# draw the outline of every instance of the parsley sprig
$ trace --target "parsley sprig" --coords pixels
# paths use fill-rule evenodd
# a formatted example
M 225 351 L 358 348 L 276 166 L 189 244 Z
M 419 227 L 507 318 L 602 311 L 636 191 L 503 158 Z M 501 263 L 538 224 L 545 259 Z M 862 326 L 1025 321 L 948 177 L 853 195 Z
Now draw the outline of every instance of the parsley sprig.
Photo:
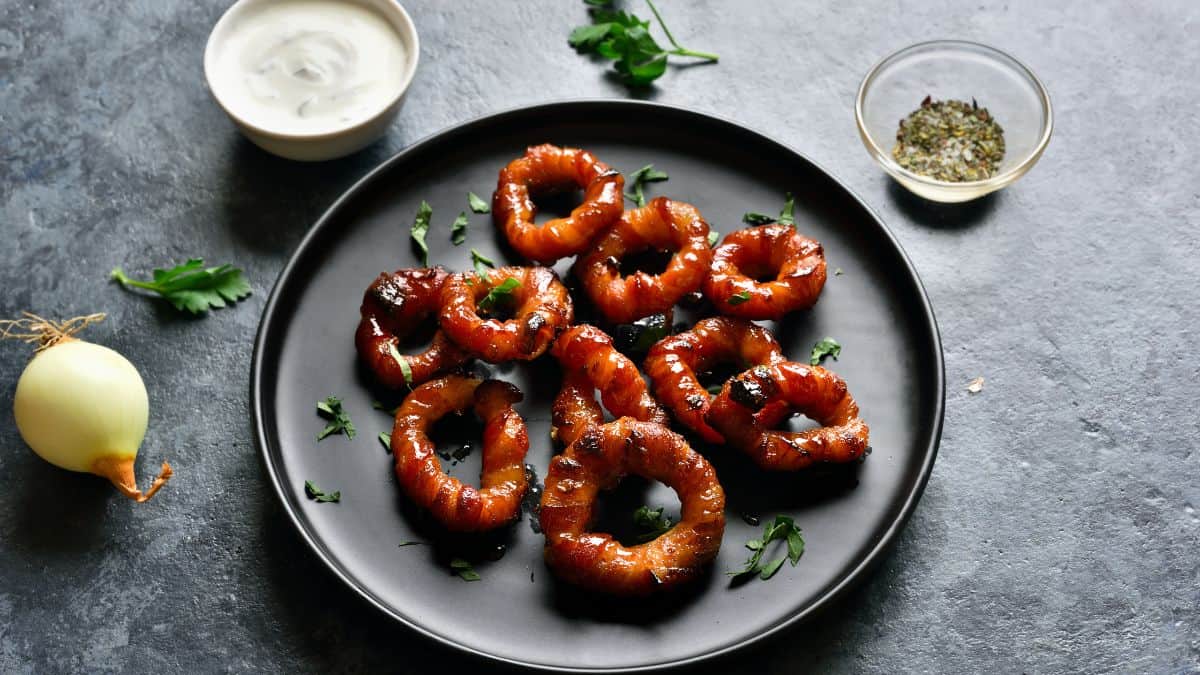
M 323 401 L 317 402 L 316 407 L 319 415 L 329 420 L 328 425 L 316 436 L 319 441 L 335 433 L 344 433 L 348 439 L 353 439 L 356 433 L 355 427 L 348 414 L 344 409 L 340 397 L 330 396 Z
M 645 206 L 646 202 L 644 194 L 644 187 L 646 183 L 666 181 L 669 177 L 667 173 L 654 168 L 653 164 L 647 164 L 630 175 L 630 182 L 633 186 L 633 192 L 625 194 L 626 199 L 633 201 L 640 207 Z
M 576 27 L 569 36 L 569 44 L 581 53 L 594 53 L 614 62 L 614 69 L 629 87 L 647 86 L 665 72 L 669 55 L 696 58 L 711 62 L 719 61 L 718 55 L 686 48 L 679 44 L 667 27 L 652 0 L 646 2 L 673 49 L 667 51 L 657 43 L 649 31 L 651 23 L 627 12 L 614 10 L 610 1 L 587 0 L 593 24 Z
M 635 524 L 644 531 L 637 538 L 639 542 L 646 542 L 657 538 L 671 529 L 674 524 L 669 517 L 663 515 L 664 507 L 653 508 L 643 505 L 634 512 L 633 519 Z
M 786 559 L 795 567 L 804 551 L 804 541 L 801 535 L 801 531 L 790 517 L 780 515 L 765 526 L 762 537 L 748 541 L 744 546 L 753 552 L 741 570 L 727 572 L 731 577 L 744 578 L 757 574 L 763 580 L 767 580 L 776 574 Z M 762 559 L 769 545 L 776 540 L 786 542 L 786 556 L 774 560 L 764 565 Z
M 747 291 L 741 291 L 730 296 L 727 300 L 727 304 L 731 306 L 739 305 L 750 300 L 750 293 Z
M 210 309 L 221 308 L 251 294 L 251 288 L 241 270 L 230 265 L 205 267 L 202 259 L 194 258 L 169 269 L 154 269 L 150 281 L 132 279 L 119 267 L 112 270 L 110 277 L 126 288 L 139 288 L 159 294 L 173 305 L 177 310 L 200 314 Z
M 831 337 L 826 337 L 815 343 L 811 351 L 810 360 L 810 364 L 815 366 L 820 364 L 823 358 L 827 357 L 831 357 L 836 360 L 840 355 L 842 347 L 838 341 Z

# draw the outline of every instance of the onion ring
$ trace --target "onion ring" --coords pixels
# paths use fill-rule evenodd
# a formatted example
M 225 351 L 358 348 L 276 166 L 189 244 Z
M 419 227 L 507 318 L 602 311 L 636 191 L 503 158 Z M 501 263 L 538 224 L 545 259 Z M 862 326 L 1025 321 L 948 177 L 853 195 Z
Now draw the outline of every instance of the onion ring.
M 658 424 L 637 421 L 627 417 L 599 426 L 592 426 L 550 463 L 540 508 L 540 523 L 547 542 L 543 553 L 547 564 L 563 580 L 589 589 L 619 595 L 642 595 L 676 587 L 693 579 L 717 556 L 723 534 L 725 495 L 712 466 L 679 435 Z M 598 491 L 612 487 L 630 472 L 662 482 L 674 489 L 682 504 L 680 523 L 650 542 L 630 547 L 623 546 L 608 534 L 586 531 L 593 519 Z
M 645 368 L 653 383 L 656 397 L 670 410 L 677 421 L 700 435 L 704 440 L 714 443 L 724 443 L 724 437 L 704 421 L 713 397 L 698 379 L 697 373 L 710 370 L 719 363 L 740 363 L 740 369 L 758 365 L 768 365 L 785 361 L 780 345 L 766 329 L 745 320 L 726 317 L 717 317 L 700 320 L 692 329 L 663 339 L 650 348 L 644 362 Z M 759 423 L 766 427 L 774 426 L 789 415 L 787 403 L 779 402 L 766 407 L 756 415 Z
M 491 363 L 499 363 L 512 360 L 532 360 L 543 354 L 559 334 L 571 324 L 575 315 L 569 293 L 552 270 L 544 267 L 501 267 L 481 276 L 473 273 L 460 273 L 449 276 L 442 289 L 440 323 L 449 338 L 469 353 Z M 514 307 L 513 318 L 508 320 L 480 317 L 478 305 L 493 289 L 505 283 L 510 278 L 518 283 L 504 301 Z
M 689 204 L 660 197 L 643 207 L 628 211 L 594 243 L 587 254 L 576 263 L 575 272 L 592 302 L 610 323 L 628 323 L 644 316 L 667 312 L 684 296 L 699 289 L 709 273 L 713 255 L 708 239 L 709 227 L 696 208 Z M 675 252 L 662 274 L 653 275 L 641 270 L 624 277 L 620 274 L 620 259 L 626 255 L 646 250 L 669 250 Z
M 436 331 L 430 346 L 418 355 L 402 355 L 399 351 L 400 340 L 439 309 L 442 286 L 449 273 L 440 268 L 404 269 L 380 275 L 365 292 L 360 311 L 361 319 L 355 335 L 355 343 L 358 354 L 380 383 L 394 389 L 415 386 L 464 364 L 471 357 L 450 341 L 441 330 Z
M 736 231 L 727 235 L 714 252 L 710 275 L 704 284 L 704 293 L 722 314 L 755 320 L 778 319 L 788 312 L 810 308 L 816 303 L 825 282 L 827 273 L 822 244 L 797 232 L 791 227 L 779 224 L 770 224 Z M 763 276 L 773 277 L 770 281 L 762 282 L 755 280 Z
M 841 377 L 823 368 L 794 362 L 781 362 L 751 369 L 729 380 L 711 404 L 705 421 L 726 438 L 727 442 L 747 454 L 762 468 L 774 471 L 795 471 L 821 462 L 842 463 L 858 460 L 868 451 L 869 428 L 859 417 L 859 409 Z M 824 426 L 799 432 L 774 431 L 755 418 L 755 411 L 780 400 Z
M 515 250 L 526 258 L 547 264 L 582 251 L 597 234 L 620 218 L 624 205 L 624 178 L 587 151 L 544 144 L 529 147 L 523 156 L 514 160 L 501 170 L 493 200 L 494 222 Z M 555 219 L 539 226 L 534 223 L 537 208 L 530 194 L 546 194 L 576 187 L 584 191 L 584 201 L 572 211 L 569 217 Z
M 452 531 L 484 531 L 498 528 L 516 519 L 528 485 L 523 462 L 529 445 L 525 422 L 511 406 L 522 399 L 522 393 L 510 384 L 494 380 L 483 381 L 459 376 L 449 376 L 425 383 L 409 394 L 396 413 L 391 439 L 397 478 L 406 495 Z M 483 464 L 480 489 L 465 484 L 443 472 L 436 454 L 436 446 L 427 434 L 432 423 L 449 413 L 462 411 L 472 407 L 485 424 L 483 435 Z
M 564 384 L 552 408 L 552 437 L 568 446 L 588 427 L 603 423 L 603 413 L 595 401 L 593 390 L 599 389 L 604 407 L 615 416 L 627 416 L 641 421 L 669 424 L 666 414 L 650 394 L 642 376 L 633 362 L 615 349 L 610 336 L 594 326 L 582 325 L 570 328 L 556 341 L 552 353 L 564 368 Z

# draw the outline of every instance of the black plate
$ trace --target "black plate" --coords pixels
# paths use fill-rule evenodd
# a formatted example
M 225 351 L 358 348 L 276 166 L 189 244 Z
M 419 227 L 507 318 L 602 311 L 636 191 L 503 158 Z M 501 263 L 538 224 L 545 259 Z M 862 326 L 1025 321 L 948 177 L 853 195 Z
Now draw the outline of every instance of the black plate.
M 837 598 L 879 558 L 914 508 L 932 468 L 942 424 L 944 396 L 942 352 L 934 317 L 914 269 L 886 227 L 849 189 L 800 154 L 733 123 L 681 109 L 630 100 L 541 105 L 486 117 L 437 134 L 394 156 L 350 189 L 309 232 L 282 273 L 266 307 L 253 358 L 252 393 L 256 434 L 270 479 L 302 537 L 341 580 L 382 610 L 425 635 L 480 655 L 546 669 L 608 671 L 680 664 L 726 652 L 801 620 Z M 452 269 L 469 269 L 472 246 L 499 262 L 517 260 L 498 238 L 489 215 L 472 215 L 468 242 L 456 248 L 449 240 L 449 224 L 466 207 L 467 190 L 489 198 L 499 169 L 529 145 L 544 142 L 585 147 L 626 175 L 649 162 L 671 174 L 647 190 L 694 203 L 718 232 L 737 230 L 744 211 L 776 213 L 787 190 L 796 193 L 799 229 L 825 244 L 830 278 L 816 309 L 784 320 L 775 330 L 789 357 L 806 361 L 813 343 L 828 334 L 842 341 L 842 358 L 827 364 L 845 377 L 870 427 L 873 453 L 862 465 L 766 477 L 742 458 L 720 448 L 701 448 L 714 462 L 728 494 L 728 524 L 723 548 L 711 574 L 688 591 L 665 600 L 612 602 L 582 595 L 556 582 L 541 561 L 542 538 L 524 517 L 514 527 L 481 540 L 448 540 L 402 499 L 377 433 L 390 429 L 390 417 L 371 408 L 379 397 L 357 366 L 352 339 L 362 292 L 379 272 L 417 265 L 409 240 L 409 225 L 422 198 L 434 207 L 430 260 Z M 748 554 L 742 544 L 762 531 L 742 519 L 747 514 L 767 519 L 777 513 L 792 515 L 804 531 L 808 549 L 798 567 L 785 566 L 774 579 L 731 586 L 725 571 L 739 567 Z M 549 404 L 558 386 L 557 368 L 548 357 L 533 365 L 500 366 L 492 372 L 522 388 L 532 447 L 527 459 L 542 475 L 553 450 L 548 436 Z M 360 432 L 353 442 L 337 435 L 317 444 L 314 402 L 332 393 L 342 397 Z M 678 502 L 667 487 L 633 484 L 606 500 L 611 523 L 623 522 L 640 503 L 662 504 L 678 513 Z M 449 573 L 448 559 L 459 555 L 474 559 L 482 580 L 470 584 Z M 341 504 L 322 504 L 304 498 L 305 479 L 342 493 Z M 450 471 L 478 484 L 478 451 Z M 434 545 L 399 547 L 398 542 L 415 538 Z M 499 544 L 507 548 L 502 559 L 485 560 Z

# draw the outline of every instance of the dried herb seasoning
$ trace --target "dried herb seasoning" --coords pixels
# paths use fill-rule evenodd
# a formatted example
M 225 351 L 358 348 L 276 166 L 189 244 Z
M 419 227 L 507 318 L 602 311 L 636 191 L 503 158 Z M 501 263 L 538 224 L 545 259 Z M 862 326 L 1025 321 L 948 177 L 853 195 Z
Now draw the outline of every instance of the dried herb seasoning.
M 996 173 L 1005 153 L 1003 130 L 986 108 L 981 108 L 973 98 L 970 103 L 955 100 L 935 101 L 927 95 L 919 108 L 900 121 L 896 144 L 891 154 L 900 166 L 912 172 L 938 180 L 950 182 L 962 182 L 988 179 Z

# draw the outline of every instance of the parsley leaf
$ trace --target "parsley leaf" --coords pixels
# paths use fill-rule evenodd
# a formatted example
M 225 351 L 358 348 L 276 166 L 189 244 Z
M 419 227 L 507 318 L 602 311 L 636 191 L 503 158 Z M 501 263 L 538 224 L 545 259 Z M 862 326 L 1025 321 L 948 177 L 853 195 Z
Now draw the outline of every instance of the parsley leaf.
M 354 438 L 356 430 L 348 414 L 343 408 L 341 399 L 334 396 L 329 396 L 323 401 L 319 401 L 316 405 L 318 414 L 330 420 L 326 427 L 316 436 L 319 441 L 334 433 L 344 433 L 349 440 Z
M 836 276 L 840 276 L 844 273 L 843 272 L 842 268 L 838 267 L 836 269 L 835 267 L 834 275 Z
M 787 192 L 785 204 L 781 212 L 777 222 L 795 227 L 796 223 L 794 218 L 795 200 L 792 192 Z
M 402 540 L 398 545 L 398 547 L 404 547 L 414 545 L 423 545 L 425 542 L 418 541 Z
M 745 212 L 742 218 L 743 222 L 749 225 L 755 226 L 776 223 L 787 225 L 795 227 L 796 223 L 794 216 L 795 204 L 795 200 L 794 196 L 791 192 L 787 192 L 785 204 L 777 218 L 773 218 L 765 214 L 754 212 Z
M 520 287 L 520 283 L 516 278 L 508 277 L 499 285 L 492 288 L 485 297 L 480 300 L 477 306 L 479 310 L 487 311 L 493 309 L 498 301 L 509 298 L 516 289 Z
M 468 199 L 469 207 L 474 213 L 485 214 L 490 212 L 490 206 L 488 203 L 473 192 L 468 192 Z
M 390 455 L 391 452 L 391 434 L 387 432 L 381 432 L 378 436 L 378 438 L 385 448 Z
M 388 344 L 388 350 L 390 355 L 398 365 L 404 378 L 407 387 L 411 390 L 413 383 L 413 375 L 411 365 L 408 358 L 400 354 L 394 341 Z
M 836 360 L 840 355 L 842 347 L 838 341 L 831 337 L 827 337 L 815 343 L 811 351 L 810 364 L 815 366 L 820 364 L 823 358 L 827 356 L 832 357 Z
M 726 573 L 736 578 L 742 578 L 757 574 L 763 580 L 768 580 L 777 573 L 785 560 L 796 566 L 804 550 L 804 543 L 800 528 L 796 526 L 792 518 L 780 515 L 765 526 L 761 539 L 751 539 L 744 546 L 753 552 L 742 569 Z M 786 556 L 774 560 L 764 565 L 762 559 L 770 544 L 776 541 L 786 542 Z
M 775 219 L 765 214 L 754 212 L 746 212 L 742 218 L 743 222 L 749 225 L 755 226 L 773 223 Z
M 741 291 L 741 292 L 734 294 L 728 298 L 727 303 L 728 305 L 733 306 L 739 305 L 750 300 L 750 295 L 748 291 Z
M 708 237 L 708 243 L 711 248 L 716 246 L 718 242 L 720 237 L 720 233 L 714 230 L 710 230 Z
M 467 229 L 469 221 L 465 212 L 461 212 L 453 222 L 451 228 L 451 240 L 454 245 L 460 245 L 465 242 L 467 234 Z
M 340 501 L 340 491 L 336 491 L 331 493 L 327 493 L 317 486 L 311 480 L 306 480 L 304 484 L 305 493 L 308 498 L 313 499 L 318 502 L 327 503 L 336 503 Z
M 177 310 L 200 314 L 210 309 L 225 307 L 227 303 L 231 303 L 250 295 L 251 289 L 241 270 L 230 265 L 205 267 L 202 259 L 193 258 L 170 269 L 154 269 L 151 282 L 129 278 L 120 267 L 114 268 L 109 276 L 126 288 L 139 288 L 157 293 L 171 303 Z
M 597 0 L 585 0 L 591 7 L 592 24 L 577 27 L 569 34 L 568 43 L 581 53 L 594 53 L 614 62 L 614 69 L 629 87 L 647 86 L 665 72 L 669 55 L 692 57 L 715 63 L 718 59 L 718 55 L 688 49 L 681 46 L 671 33 L 651 0 L 646 2 L 674 50 L 664 50 L 649 33 L 650 23 L 626 12 L 613 10 L 610 3 Z
M 429 250 L 426 240 L 426 235 L 429 229 L 432 212 L 431 206 L 424 200 L 422 200 L 410 229 L 410 236 L 421 254 L 422 265 L 428 268 L 429 258 Z
M 673 526 L 672 521 L 663 515 L 664 507 L 652 509 L 648 506 L 643 505 L 634 512 L 633 516 L 634 524 L 646 531 L 638 535 L 638 542 L 645 542 L 655 539 L 670 530 Z
M 459 577 L 465 581 L 477 581 L 481 579 L 480 575 L 474 570 L 471 563 L 461 558 L 453 558 L 450 562 L 450 567 Z
M 471 258 L 474 269 L 477 275 L 486 279 L 488 268 L 495 268 L 495 262 L 478 252 L 476 249 L 471 249 Z
M 634 189 L 633 193 L 626 193 L 625 197 L 630 200 L 635 202 L 639 207 L 645 206 L 646 202 L 644 194 L 644 184 L 652 182 L 659 182 L 668 180 L 668 174 L 660 170 L 654 169 L 653 164 L 649 164 L 630 174 L 630 180 Z

